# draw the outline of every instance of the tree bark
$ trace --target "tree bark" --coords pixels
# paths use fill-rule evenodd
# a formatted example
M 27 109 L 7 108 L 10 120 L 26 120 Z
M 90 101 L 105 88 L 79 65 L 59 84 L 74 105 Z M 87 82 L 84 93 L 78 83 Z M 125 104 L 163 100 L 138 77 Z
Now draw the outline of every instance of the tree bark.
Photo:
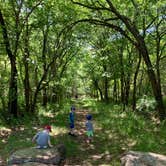
M 98 81 L 96 80 L 94 80 L 94 84 L 96 88 L 99 92 L 101 100 L 103 100 L 103 94 L 101 89 L 98 84 Z
M 107 74 L 104 78 L 104 101 L 107 102 L 108 102 L 109 99 L 108 94 L 108 81 Z M 108 66 L 104 65 L 103 64 L 104 72 L 107 72 L 107 67 Z
M 25 108 L 26 112 L 29 112 L 30 110 L 30 93 L 31 91 L 29 77 L 29 60 L 28 62 L 29 56 L 29 33 L 28 22 L 27 22 L 25 34 L 25 38 L 24 40 L 25 44 L 24 53 L 25 51 L 24 58 L 24 63 L 25 73 L 24 84 L 24 88 L 25 104 Z
M 121 91 L 121 102 L 124 103 L 124 74 L 123 61 L 123 49 L 121 46 L 120 51 L 121 49 L 119 56 L 120 70 L 120 82 L 121 84 L 120 83 Z
M 139 55 L 139 59 L 138 62 L 134 76 L 133 87 L 133 94 L 132 107 L 133 111 L 135 111 L 136 107 L 136 99 L 137 85 L 137 78 L 140 66 L 141 62 L 141 55 Z
M 161 87 L 160 82 L 158 82 L 150 60 L 149 56 L 144 40 L 140 37 L 138 41 L 139 42 L 138 49 L 141 55 L 142 55 L 147 67 L 149 79 L 151 83 L 153 92 L 154 94 L 155 99 L 157 103 L 157 107 L 156 108 L 159 114 L 161 120 L 164 120 L 166 116 L 165 109 L 163 103 L 163 101 L 161 91 Z
M 43 48 L 42 52 L 43 66 L 43 70 L 45 74 L 46 71 L 46 51 L 47 51 L 46 47 L 48 34 L 48 27 L 47 25 L 46 30 L 43 30 Z M 43 95 L 42 93 L 43 97 L 43 106 L 46 106 L 47 104 L 47 90 L 46 85 L 43 85 Z M 46 77 L 45 80 L 47 77 L 46 75 Z
M 1 10 L 0 11 L 0 24 L 2 29 L 3 37 L 6 49 L 6 51 L 10 60 L 11 70 L 10 81 L 9 90 L 9 94 L 8 109 L 11 114 L 15 117 L 19 116 L 18 115 L 17 104 L 17 77 L 18 75 L 16 65 L 16 58 L 14 54 L 12 53 L 9 40 L 7 30 L 3 16 Z
M 113 101 L 116 102 L 117 102 L 118 97 L 117 96 L 117 81 L 115 77 L 114 76 L 114 80 L 113 93 Z

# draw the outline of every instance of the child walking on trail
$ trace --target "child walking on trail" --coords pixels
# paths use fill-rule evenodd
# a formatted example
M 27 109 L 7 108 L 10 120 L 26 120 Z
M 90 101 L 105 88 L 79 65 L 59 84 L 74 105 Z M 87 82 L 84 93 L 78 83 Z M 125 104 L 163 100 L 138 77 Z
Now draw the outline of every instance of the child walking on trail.
M 74 134 L 74 126 L 75 128 L 74 124 L 74 120 L 75 108 L 76 107 L 72 106 L 69 114 L 69 122 L 70 128 L 69 135 L 73 136 L 77 136 Z
M 44 130 L 39 132 L 32 138 L 32 142 L 36 142 L 37 144 L 37 148 L 42 149 L 49 148 L 47 147 L 52 147 L 50 140 L 50 135 L 49 134 L 51 131 L 51 126 L 47 125 L 44 127 Z
M 92 115 L 88 114 L 86 117 L 87 120 L 85 125 L 86 127 L 87 133 L 87 138 L 88 136 L 87 140 L 87 144 L 88 143 L 92 142 L 93 132 L 93 124 L 91 120 L 92 120 Z

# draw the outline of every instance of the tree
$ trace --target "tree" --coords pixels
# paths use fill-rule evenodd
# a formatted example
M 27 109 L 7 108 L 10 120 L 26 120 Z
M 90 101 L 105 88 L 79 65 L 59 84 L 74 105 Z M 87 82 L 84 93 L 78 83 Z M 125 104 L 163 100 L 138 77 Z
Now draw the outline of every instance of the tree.
M 8 2 L 6 2 L 6 8 L 4 8 L 4 6 L 5 4 L 2 5 L 3 12 L 1 9 L 0 12 L 0 24 L 2 29 L 3 37 L 6 49 L 6 52 L 9 58 L 11 67 L 10 85 L 9 88 L 9 97 L 8 106 L 9 112 L 15 116 L 16 118 L 18 115 L 18 111 L 17 107 L 18 107 L 17 103 L 18 95 L 18 87 L 17 83 L 18 77 L 17 64 L 16 59 L 18 55 L 19 46 L 20 38 L 23 28 L 26 24 L 26 22 L 33 11 L 42 1 L 37 2 L 31 9 L 29 7 L 29 12 L 24 16 L 23 12 L 22 14 L 24 7 L 24 2 L 23 0 L 15 2 L 13 0 Z M 7 10 L 7 13 L 9 9 L 11 10 L 13 15 L 11 16 L 11 20 L 7 20 L 7 16 L 5 21 L 3 11 L 6 12 Z M 11 22 L 12 26 L 11 27 L 7 26 L 7 22 Z M 9 29 L 12 35 L 9 36 Z
M 127 16 L 125 15 L 119 10 L 114 6 L 113 1 L 109 0 L 104 1 L 100 2 L 98 1 L 92 2 L 91 0 L 88 4 L 72 0 L 73 3 L 88 9 L 99 14 L 100 18 L 96 16 L 98 15 L 94 15 L 90 18 L 87 18 L 79 20 L 74 23 L 74 25 L 79 23 L 82 22 L 88 22 L 92 24 L 109 27 L 119 32 L 129 40 L 137 49 L 139 53 L 142 57 L 146 65 L 147 69 L 148 76 L 151 83 L 152 89 L 157 103 L 157 107 L 156 108 L 159 114 L 161 120 L 165 119 L 166 115 L 162 97 L 161 90 L 160 82 L 158 82 L 156 75 L 154 71 L 152 63 L 150 59 L 148 50 L 147 45 L 144 38 L 140 32 L 135 22 L 133 21 L 131 16 Z M 106 13 L 110 13 L 111 17 L 112 18 L 104 17 Z M 120 22 L 121 24 L 120 25 L 116 24 L 116 23 Z M 147 25 L 145 29 L 146 29 L 150 26 L 148 25 Z M 124 4 L 122 1 L 120 4 Z M 97 17 L 93 18 L 93 16 Z M 148 3 L 150 3 L 149 0 Z M 152 22 L 148 23 L 151 24 L 151 23 Z
M 9 102 L 8 104 L 9 112 L 15 116 L 16 118 L 17 116 L 17 77 L 18 73 L 17 75 L 16 60 L 16 55 L 12 53 L 11 46 L 9 40 L 8 33 L 4 18 L 1 9 L 0 12 L 0 24 L 2 29 L 3 37 L 6 49 L 6 51 L 10 60 L 11 68 L 10 84 L 9 91 Z M 16 48 L 15 51 L 16 53 Z M 19 35 L 18 33 L 17 35 Z

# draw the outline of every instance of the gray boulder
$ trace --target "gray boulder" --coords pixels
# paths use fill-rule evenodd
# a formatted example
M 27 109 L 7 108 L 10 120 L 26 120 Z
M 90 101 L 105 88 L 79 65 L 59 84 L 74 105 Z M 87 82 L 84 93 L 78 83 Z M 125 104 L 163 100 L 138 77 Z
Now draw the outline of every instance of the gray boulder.
M 64 145 L 62 144 L 55 147 L 46 149 L 37 149 L 34 147 L 24 149 L 20 150 L 19 150 L 15 152 L 9 157 L 8 162 L 8 166 L 14 165 L 29 166 L 34 166 L 41 165 L 39 166 L 54 165 L 59 165 L 65 160 L 66 154 L 66 150 Z
M 130 151 L 125 154 L 124 155 L 121 159 L 121 166 L 166 166 L 166 156 L 158 154 L 145 152 L 140 152 Z

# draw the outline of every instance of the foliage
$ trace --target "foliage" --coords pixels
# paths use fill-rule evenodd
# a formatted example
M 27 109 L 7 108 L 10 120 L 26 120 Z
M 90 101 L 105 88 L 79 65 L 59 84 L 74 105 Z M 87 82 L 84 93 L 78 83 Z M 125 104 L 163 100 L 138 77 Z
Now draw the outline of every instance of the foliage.
M 154 98 L 146 96 L 145 94 L 144 96 L 137 101 L 137 108 L 136 109 L 141 112 L 143 111 L 147 112 L 154 111 L 156 107 L 156 100 L 155 102 Z

